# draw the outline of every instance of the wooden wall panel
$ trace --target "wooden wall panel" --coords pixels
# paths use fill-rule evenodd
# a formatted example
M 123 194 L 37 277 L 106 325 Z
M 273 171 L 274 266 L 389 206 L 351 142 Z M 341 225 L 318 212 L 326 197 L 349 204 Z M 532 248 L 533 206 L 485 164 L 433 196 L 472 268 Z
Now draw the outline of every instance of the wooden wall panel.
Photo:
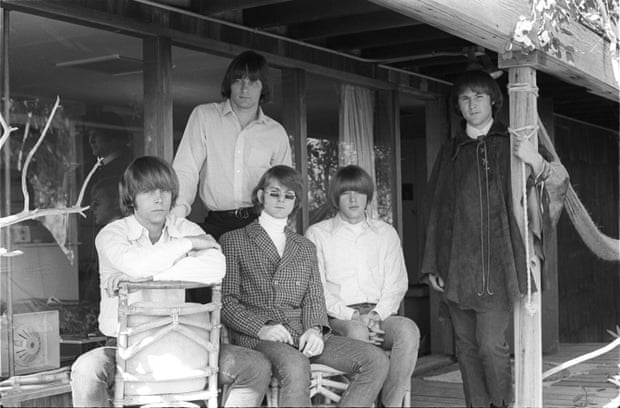
M 558 273 L 560 342 L 607 342 L 612 340 L 606 330 L 615 328 L 620 320 L 620 267 L 617 263 L 606 262 L 596 258 L 581 240 L 565 212 L 561 217 L 558 227 Z M 619 201 L 618 190 L 618 133 L 580 123 L 560 116 L 556 116 L 555 125 L 555 145 L 561 159 L 568 171 L 574 188 L 595 222 L 603 232 L 612 237 L 618 238 Z

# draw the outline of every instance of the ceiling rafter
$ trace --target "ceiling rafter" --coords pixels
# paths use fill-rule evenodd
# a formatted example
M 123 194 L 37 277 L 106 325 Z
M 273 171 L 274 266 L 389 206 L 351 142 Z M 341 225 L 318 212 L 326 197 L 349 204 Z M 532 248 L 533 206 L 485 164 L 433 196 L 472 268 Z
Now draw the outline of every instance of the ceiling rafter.
M 318 21 L 293 24 L 288 26 L 287 34 L 292 38 L 305 41 L 320 38 L 352 34 L 363 33 L 369 30 L 376 30 L 408 26 L 418 23 L 411 19 L 400 14 L 390 11 L 378 11 L 361 14 L 357 13 L 339 17 L 322 19 Z
M 419 59 L 420 55 L 429 57 L 433 54 L 452 53 L 462 53 L 464 47 L 472 45 L 471 43 L 465 40 L 457 38 L 448 38 L 434 41 L 418 42 L 410 42 L 405 44 L 377 47 L 364 48 L 361 54 L 363 58 L 386 61 L 388 63 L 392 60 L 398 60 L 402 59 L 407 60 L 407 58 L 414 59 Z
M 357 14 L 371 12 L 380 10 L 382 8 L 366 1 L 352 0 L 340 0 L 336 1 L 330 0 L 294 0 L 296 1 L 279 4 L 245 9 L 243 13 L 243 17 L 244 25 L 257 28 L 262 27 L 269 27 L 314 21 L 323 19 L 349 15 L 353 12 Z
M 203 14 L 208 15 L 230 11 L 270 5 L 294 1 L 292 0 L 207 0 L 191 0 L 191 10 Z
M 433 40 L 440 40 L 453 38 L 450 35 L 435 28 L 420 24 L 410 25 L 410 26 L 369 31 L 352 35 L 340 36 L 332 37 L 326 40 L 324 44 L 329 48 L 340 50 L 380 47 L 400 44 L 426 42 Z

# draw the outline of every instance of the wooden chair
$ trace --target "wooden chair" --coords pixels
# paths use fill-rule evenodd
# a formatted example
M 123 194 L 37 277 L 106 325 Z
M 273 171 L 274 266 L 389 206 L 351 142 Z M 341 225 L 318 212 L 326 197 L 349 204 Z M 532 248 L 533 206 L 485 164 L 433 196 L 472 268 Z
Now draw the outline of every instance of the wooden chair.
M 350 381 L 346 373 L 335 369 L 329 366 L 321 364 L 311 364 L 310 396 L 314 406 L 334 406 L 340 401 L 342 393 L 349 387 Z M 279 382 L 275 376 L 271 380 L 270 387 L 266 397 L 268 407 L 278 408 L 279 386 Z
M 169 406 L 195 406 L 191 401 L 206 400 L 208 408 L 217 408 L 218 386 L 217 381 L 220 332 L 221 285 L 206 285 L 192 282 L 164 281 L 150 282 L 121 282 L 119 290 L 119 334 L 117 342 L 114 407 L 130 405 Z M 129 292 L 147 289 L 190 289 L 206 286 L 212 286 L 212 301 L 207 304 L 184 303 L 176 305 L 165 305 L 142 303 L 128 304 Z

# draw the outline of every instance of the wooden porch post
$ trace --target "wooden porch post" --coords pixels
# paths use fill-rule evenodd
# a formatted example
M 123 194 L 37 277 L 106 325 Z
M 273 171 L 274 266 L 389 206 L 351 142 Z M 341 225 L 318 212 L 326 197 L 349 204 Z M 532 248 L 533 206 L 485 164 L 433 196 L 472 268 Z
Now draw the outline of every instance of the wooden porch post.
M 537 291 L 532 293 L 531 299 L 525 294 L 514 306 L 515 360 L 515 407 L 542 407 L 542 366 L 541 305 L 540 288 L 541 278 L 540 259 L 534 254 L 532 234 L 524 222 L 522 162 L 511 154 L 511 173 L 513 205 L 513 210 L 522 236 L 528 244 L 531 270 L 533 276 L 532 288 L 536 287 Z M 509 68 L 509 104 L 510 126 L 514 131 L 521 135 L 531 135 L 530 140 L 537 147 L 537 132 L 533 131 L 537 125 L 537 97 L 536 70 L 529 66 L 518 66 Z M 526 166 L 526 176 L 529 175 L 529 166 Z M 511 151 L 514 139 L 511 135 Z
M 283 103 L 282 122 L 289 135 L 293 143 L 294 166 L 299 172 L 304 182 L 304 195 L 301 199 L 301 204 L 296 226 L 299 233 L 303 234 L 308 227 L 309 221 L 307 185 L 308 175 L 307 169 L 308 165 L 307 152 L 307 121 L 306 98 L 306 78 L 305 73 L 302 69 L 288 68 L 282 68 L 282 100 L 287 103 Z
M 171 39 L 163 37 L 151 37 L 144 39 L 143 44 L 144 75 L 143 79 L 144 93 L 144 136 L 142 140 L 135 141 L 136 145 L 134 152 L 137 156 L 144 155 L 155 155 L 170 162 L 173 158 L 172 96 L 171 91 L 172 70 Z

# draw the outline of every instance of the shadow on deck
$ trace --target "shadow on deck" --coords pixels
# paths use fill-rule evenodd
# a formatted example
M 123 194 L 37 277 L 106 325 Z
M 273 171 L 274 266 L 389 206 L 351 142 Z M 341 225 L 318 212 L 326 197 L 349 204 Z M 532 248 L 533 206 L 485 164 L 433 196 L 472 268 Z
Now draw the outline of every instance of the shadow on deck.
M 607 380 L 611 377 L 620 373 L 620 347 L 596 358 L 569 368 L 543 381 L 543 407 L 620 407 L 620 388 Z M 449 357 L 432 355 L 421 358 L 412 381 L 412 407 L 464 407 L 465 403 L 458 365 Z M 564 343 L 559 345 L 559 351 L 555 354 L 543 356 L 544 369 L 547 370 L 561 363 L 592 351 L 605 345 L 601 343 Z

